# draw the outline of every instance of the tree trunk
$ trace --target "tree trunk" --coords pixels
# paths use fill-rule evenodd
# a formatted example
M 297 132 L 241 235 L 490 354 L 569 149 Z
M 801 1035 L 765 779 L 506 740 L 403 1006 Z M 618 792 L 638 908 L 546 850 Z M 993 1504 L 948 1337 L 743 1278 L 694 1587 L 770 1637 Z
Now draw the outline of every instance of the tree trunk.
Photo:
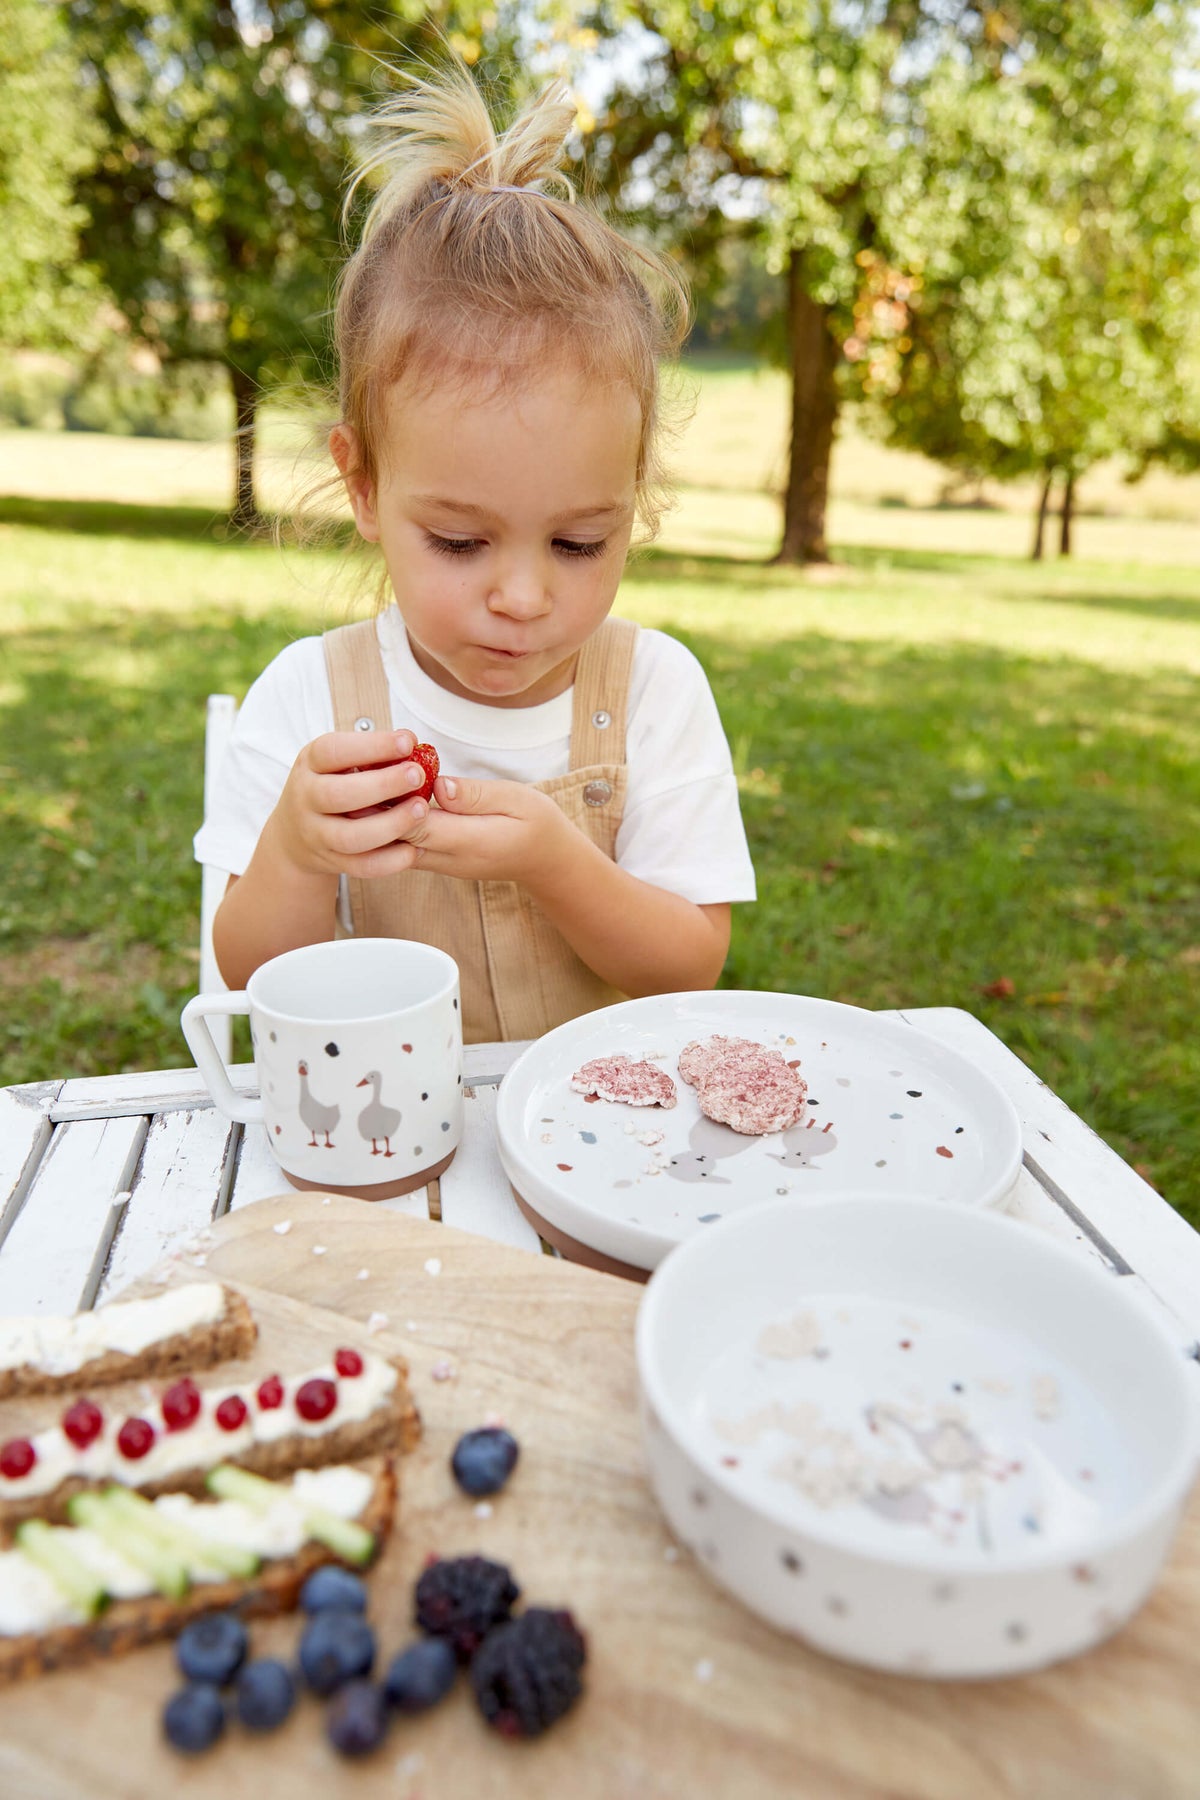
M 231 361 L 228 366 L 235 408 L 235 481 L 232 523 L 240 529 L 250 531 L 264 523 L 256 505 L 254 483 L 254 460 L 256 415 L 260 392 L 257 379 Z
M 1060 529 L 1059 552 L 1060 556 L 1067 556 L 1071 555 L 1075 484 L 1075 476 L 1073 471 L 1068 471 L 1066 476 L 1062 494 L 1060 510 Z
M 829 326 L 829 309 L 813 299 L 806 288 L 803 253 L 793 251 L 788 265 L 788 325 L 792 381 L 791 434 L 782 541 L 773 562 L 798 564 L 828 562 L 825 533 L 830 461 L 838 409 L 835 372 L 840 351 Z
M 1042 560 L 1044 552 L 1045 529 L 1048 513 L 1050 493 L 1054 474 L 1053 466 L 1046 468 L 1043 475 L 1030 560 Z

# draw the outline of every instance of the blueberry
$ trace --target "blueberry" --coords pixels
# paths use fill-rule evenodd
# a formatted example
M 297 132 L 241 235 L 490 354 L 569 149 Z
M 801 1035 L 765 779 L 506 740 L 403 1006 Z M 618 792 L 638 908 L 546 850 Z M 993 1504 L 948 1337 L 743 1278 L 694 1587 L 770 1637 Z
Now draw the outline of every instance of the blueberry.
M 226 1612 L 206 1615 L 192 1621 L 184 1628 L 177 1641 L 176 1656 L 180 1669 L 189 1680 L 223 1686 L 231 1682 L 245 1660 L 248 1646 L 248 1636 L 244 1622 L 234 1614 Z
M 225 1723 L 224 1707 L 217 1687 L 210 1682 L 194 1682 L 175 1693 L 166 1704 L 163 1715 L 164 1732 L 169 1741 L 176 1749 L 190 1753 L 200 1753 L 210 1748 L 221 1734 Z
M 451 1460 L 452 1471 L 460 1487 L 469 1495 L 477 1497 L 495 1493 L 505 1485 L 518 1459 L 519 1447 L 515 1439 L 507 1430 L 497 1427 L 485 1427 L 464 1434 L 457 1442 Z
M 376 1749 L 385 1735 L 388 1719 L 386 1700 L 382 1689 L 368 1680 L 356 1679 L 342 1687 L 328 1708 L 326 1719 L 326 1733 L 333 1747 L 345 1756 L 362 1756 Z
M 305 1613 L 314 1614 L 328 1609 L 365 1613 L 367 1602 L 366 1588 L 361 1578 L 348 1570 L 335 1564 L 328 1564 L 318 1568 L 307 1578 L 301 1591 L 300 1603 Z
M 425 1638 L 414 1643 L 394 1658 L 385 1677 L 384 1690 L 389 1703 L 403 1714 L 419 1713 L 435 1705 L 450 1691 L 457 1674 L 457 1659 L 451 1644 L 446 1638 Z
M 296 1696 L 292 1674 L 282 1662 L 272 1659 L 261 1659 L 246 1664 L 238 1678 L 236 1698 L 238 1714 L 243 1724 L 254 1731 L 270 1731 L 281 1725 L 291 1711 Z
M 300 1665 L 308 1685 L 319 1695 L 328 1696 L 354 1678 L 368 1675 L 373 1665 L 376 1647 L 373 1631 L 359 1613 L 329 1610 L 315 1614 L 306 1627 L 300 1643 L 299 1656 Z

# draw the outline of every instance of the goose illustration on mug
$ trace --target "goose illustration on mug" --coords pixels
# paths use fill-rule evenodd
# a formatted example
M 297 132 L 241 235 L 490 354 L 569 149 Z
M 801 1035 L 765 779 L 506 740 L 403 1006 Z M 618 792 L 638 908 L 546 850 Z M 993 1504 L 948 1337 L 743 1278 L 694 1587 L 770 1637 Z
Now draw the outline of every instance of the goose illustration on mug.
M 432 946 L 405 939 L 347 938 L 291 950 L 256 969 L 243 993 L 201 995 L 182 1014 L 185 1036 L 218 1108 L 232 1119 L 264 1125 L 271 1153 L 292 1186 L 345 1192 L 369 1199 L 393 1197 L 425 1185 L 447 1169 L 462 1135 L 462 1040 L 458 969 L 452 958 Z M 260 1097 L 235 1092 L 208 1029 L 206 1014 L 249 1013 Z
M 336 1148 L 331 1140 L 330 1133 L 337 1128 L 341 1115 L 339 1106 L 323 1104 L 311 1092 L 308 1086 L 308 1063 L 302 1059 L 298 1064 L 300 1083 L 299 1113 L 301 1120 L 311 1134 L 309 1147 L 317 1149 L 317 1133 L 324 1134 L 324 1148 Z
M 372 1071 L 357 1083 L 357 1087 L 372 1086 L 373 1098 L 362 1110 L 358 1118 L 358 1127 L 361 1137 L 371 1142 L 371 1154 L 392 1157 L 395 1153 L 391 1147 L 390 1140 L 400 1124 L 402 1115 L 400 1111 L 383 1104 L 380 1097 L 382 1077 L 379 1071 Z M 382 1139 L 385 1147 L 382 1153 L 377 1146 L 377 1139 Z

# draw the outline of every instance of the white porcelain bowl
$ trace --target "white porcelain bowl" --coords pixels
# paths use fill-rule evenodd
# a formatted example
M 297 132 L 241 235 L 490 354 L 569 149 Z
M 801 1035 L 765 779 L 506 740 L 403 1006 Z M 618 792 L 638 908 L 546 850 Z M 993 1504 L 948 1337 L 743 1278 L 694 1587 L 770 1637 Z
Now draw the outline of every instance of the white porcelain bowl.
M 796 1205 L 773 1201 L 723 1221 L 672 1252 L 652 1275 L 638 1316 L 637 1349 L 646 1454 L 654 1490 L 673 1528 L 715 1579 L 763 1618 L 830 1654 L 890 1671 L 946 1678 L 1012 1675 L 1088 1649 L 1116 1630 L 1146 1598 L 1174 1537 L 1200 1458 L 1200 1377 L 1163 1325 L 1108 1272 L 1017 1221 L 925 1201 L 870 1195 Z

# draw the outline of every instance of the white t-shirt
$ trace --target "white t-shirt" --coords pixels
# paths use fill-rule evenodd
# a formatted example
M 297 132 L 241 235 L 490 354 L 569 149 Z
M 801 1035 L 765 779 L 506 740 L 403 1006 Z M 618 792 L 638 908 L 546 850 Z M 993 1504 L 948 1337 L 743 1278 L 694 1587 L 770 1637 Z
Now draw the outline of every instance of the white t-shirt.
M 695 657 L 674 638 L 644 627 L 637 635 L 627 715 L 627 798 L 616 844 L 618 865 L 649 883 L 700 904 L 753 900 L 755 888 L 730 754 L 707 678 Z M 246 694 L 206 818 L 193 843 L 197 861 L 242 875 L 300 749 L 335 727 L 322 641 L 313 636 L 292 643 L 265 669 Z M 467 778 L 542 782 L 568 772 L 573 691 L 528 708 L 494 708 L 450 694 L 427 676 L 414 660 L 400 613 L 394 604 L 379 616 L 377 630 L 395 722 L 437 746 L 442 772 Z

